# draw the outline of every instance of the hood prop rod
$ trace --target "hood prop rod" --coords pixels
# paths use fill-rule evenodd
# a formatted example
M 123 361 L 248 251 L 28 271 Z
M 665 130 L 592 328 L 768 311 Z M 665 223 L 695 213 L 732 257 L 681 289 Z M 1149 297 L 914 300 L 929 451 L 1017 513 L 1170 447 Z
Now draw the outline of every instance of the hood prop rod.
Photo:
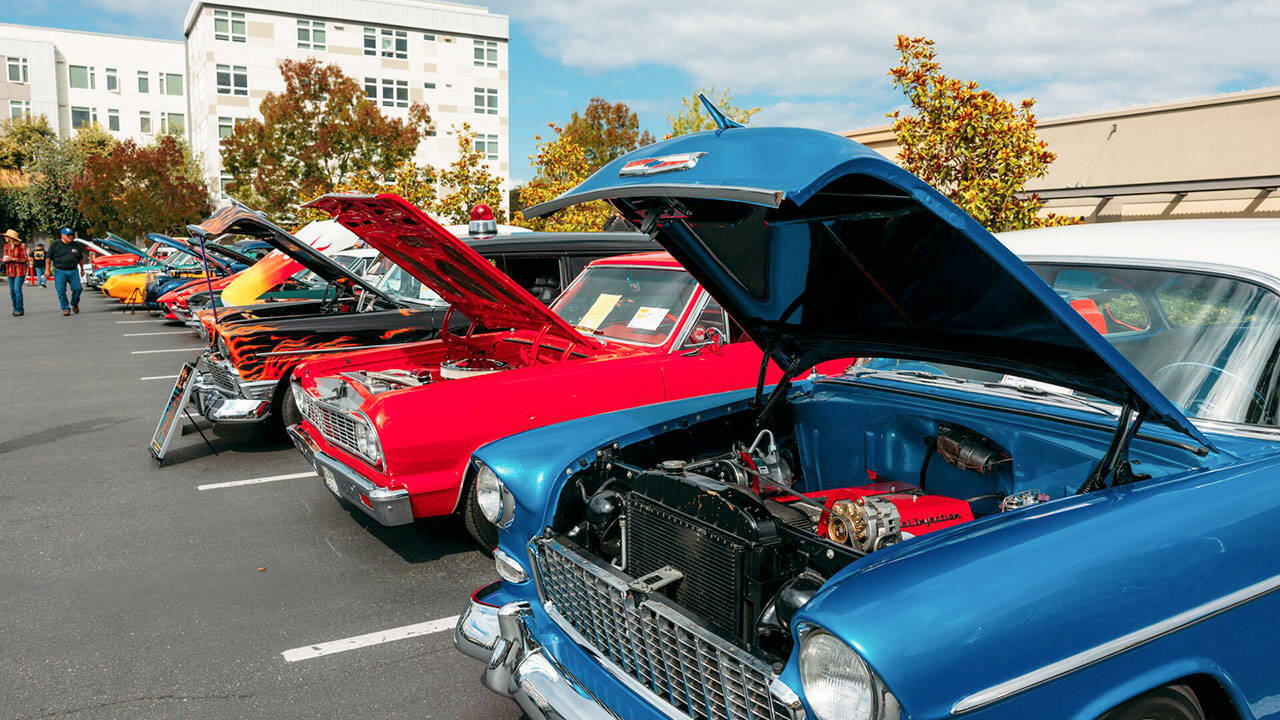
M 1128 451 L 1132 440 L 1145 418 L 1146 408 L 1136 410 L 1134 401 L 1131 396 L 1121 407 L 1116 429 L 1107 450 L 1100 461 L 1077 491 L 1078 496 L 1107 487 L 1107 480 L 1123 471 L 1121 466 L 1128 463 Z
M 761 409 L 755 421 L 755 425 L 759 427 L 764 424 L 778 403 L 787 393 L 791 385 L 791 380 L 800 371 L 800 359 L 797 357 L 785 368 L 781 377 Z M 770 357 L 770 353 L 765 353 L 757 386 L 757 406 L 759 406 L 759 400 L 763 393 L 765 373 Z

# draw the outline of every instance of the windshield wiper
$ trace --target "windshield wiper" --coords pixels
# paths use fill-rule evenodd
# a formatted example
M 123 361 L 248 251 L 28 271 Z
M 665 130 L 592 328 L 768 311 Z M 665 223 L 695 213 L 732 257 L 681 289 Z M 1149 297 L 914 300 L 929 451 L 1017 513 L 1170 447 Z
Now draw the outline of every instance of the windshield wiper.
M 1017 385 L 995 382 L 982 383 L 986 388 L 1004 391 L 1010 391 L 1039 398 L 1051 398 L 1057 400 L 1065 400 L 1093 410 L 1111 417 L 1117 417 L 1118 413 L 1112 409 L 1082 398 L 1069 392 L 1053 391 L 1042 387 Z

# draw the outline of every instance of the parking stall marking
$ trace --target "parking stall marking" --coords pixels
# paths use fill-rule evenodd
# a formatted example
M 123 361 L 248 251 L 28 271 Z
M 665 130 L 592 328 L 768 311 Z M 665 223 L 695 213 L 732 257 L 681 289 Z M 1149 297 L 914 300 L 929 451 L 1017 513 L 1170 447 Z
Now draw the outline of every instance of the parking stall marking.
M 199 352 L 201 348 L 197 347 L 185 347 L 183 348 L 177 348 L 152 350 L 132 351 L 131 354 L 149 354 L 160 353 L 183 352 Z
M 280 654 L 286 662 L 295 662 L 395 641 L 433 634 L 453 629 L 457 624 L 458 616 L 449 617 L 390 629 L 333 641 L 287 650 Z
M 190 334 L 191 330 L 174 330 L 172 331 L 149 332 L 137 333 L 127 333 L 123 334 L 123 337 L 137 337 L 148 336 L 169 335 Z
M 314 471 L 303 472 L 240 480 L 208 484 L 200 485 L 195 488 L 199 491 L 259 484 L 317 476 Z
M 175 374 L 173 375 L 149 376 L 140 378 L 141 381 L 164 380 L 175 379 L 179 376 Z
M 136 320 L 116 321 L 116 324 L 133 324 L 146 323 L 165 322 L 169 322 L 168 320 L 161 318 L 156 319 Z

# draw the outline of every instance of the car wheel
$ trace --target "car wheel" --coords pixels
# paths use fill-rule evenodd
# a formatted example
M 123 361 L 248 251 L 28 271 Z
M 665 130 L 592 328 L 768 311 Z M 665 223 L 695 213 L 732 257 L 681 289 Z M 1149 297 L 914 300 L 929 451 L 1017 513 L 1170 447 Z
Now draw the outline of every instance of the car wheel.
M 492 550 L 498 543 L 498 529 L 484 517 L 478 505 L 475 481 L 468 486 L 466 501 L 463 508 L 463 519 L 466 530 L 479 545 L 486 550 Z
M 303 419 L 298 411 L 294 396 L 292 383 L 288 383 L 281 395 L 279 411 L 278 416 L 283 427 L 287 428 L 300 422 Z
M 1099 720 L 1205 720 L 1205 715 L 1194 694 L 1184 685 L 1171 685 L 1149 692 L 1125 703 L 1102 716 Z

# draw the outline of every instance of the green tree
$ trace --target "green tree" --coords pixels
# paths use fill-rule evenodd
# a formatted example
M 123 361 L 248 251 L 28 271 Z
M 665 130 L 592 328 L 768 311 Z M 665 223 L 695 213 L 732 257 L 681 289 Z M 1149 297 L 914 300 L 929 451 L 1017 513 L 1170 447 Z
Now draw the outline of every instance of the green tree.
M 79 200 L 72 185 L 82 173 L 88 158 L 100 156 L 111 151 L 114 141 L 99 128 L 91 126 L 78 131 L 73 137 L 52 140 L 37 147 L 26 165 L 27 184 L 16 203 L 18 213 L 33 233 L 55 234 L 59 227 L 68 226 L 80 231 L 87 230 L 87 224 L 79 208 Z
M 667 119 L 670 125 L 670 131 L 666 138 L 702 131 L 716 129 L 715 121 L 705 110 L 697 95 L 704 94 L 729 118 L 744 125 L 748 124 L 751 118 L 760 111 L 760 107 L 746 108 L 734 105 L 733 96 L 727 89 L 717 92 L 713 85 L 695 91 L 690 97 L 681 98 L 681 108 L 676 114 L 667 114 Z
M 490 206 L 498 223 L 506 222 L 502 207 L 502 179 L 493 174 L 475 143 L 476 135 L 469 124 L 465 123 L 459 128 L 455 128 L 458 145 L 458 157 L 448 166 L 436 172 L 438 198 L 432 208 L 446 223 L 463 224 L 469 222 L 471 209 L 477 204 L 483 203 Z
M 20 170 L 24 169 L 37 148 L 55 139 L 55 135 L 44 115 L 5 120 L 0 125 L 0 169 Z
M 890 112 L 899 149 L 899 164 L 935 187 L 990 230 L 997 231 L 1076 223 L 1080 219 L 1040 214 L 1043 204 L 1037 195 L 1022 196 L 1028 181 L 1044 176 L 1055 155 L 1035 133 L 1037 121 L 1032 111 L 1035 100 L 1028 98 L 1015 105 L 979 87 L 977 83 L 948 77 L 942 71 L 932 39 L 900 36 L 896 39 L 900 62 L 888 72 L 896 87 L 904 92 L 913 113 Z
M 654 137 L 646 130 L 640 132 L 637 114 L 624 103 L 610 103 L 599 97 L 591 99 L 581 114 L 575 110 L 572 114 L 570 120 L 564 127 L 563 132 L 582 148 L 587 164 L 594 168 L 599 168 L 621 155 L 654 142 Z
M 131 140 L 116 145 L 108 155 L 88 157 L 82 174 L 72 182 L 72 190 L 78 198 L 78 208 L 94 232 L 112 231 L 124 237 L 137 238 L 148 232 L 180 232 L 187 224 L 197 222 L 210 212 L 209 192 L 200 177 L 199 165 L 181 140 L 165 134 L 150 145 L 140 146 Z
M 251 119 L 237 124 L 231 135 L 220 142 L 224 170 L 233 177 L 229 192 L 243 201 L 285 221 L 298 218 L 298 199 L 316 197 L 360 176 L 389 177 L 416 152 L 421 132 L 431 124 L 426 105 L 413 103 L 405 120 L 384 116 L 356 81 L 346 76 L 336 65 L 323 65 L 313 58 L 304 61 L 284 60 L 278 65 L 286 88 L 282 93 L 268 93 L 259 106 L 260 119 Z
M 575 187 L 592 174 L 597 168 L 587 160 L 586 150 L 564 128 L 549 124 L 554 136 L 547 140 L 537 135 L 537 152 L 529 157 L 536 176 L 519 188 L 519 198 L 522 208 L 546 202 Z M 601 200 L 575 205 L 543 218 L 530 218 L 519 212 L 515 214 L 514 222 L 519 225 L 541 231 L 598 231 L 603 229 L 615 214 L 610 206 Z

